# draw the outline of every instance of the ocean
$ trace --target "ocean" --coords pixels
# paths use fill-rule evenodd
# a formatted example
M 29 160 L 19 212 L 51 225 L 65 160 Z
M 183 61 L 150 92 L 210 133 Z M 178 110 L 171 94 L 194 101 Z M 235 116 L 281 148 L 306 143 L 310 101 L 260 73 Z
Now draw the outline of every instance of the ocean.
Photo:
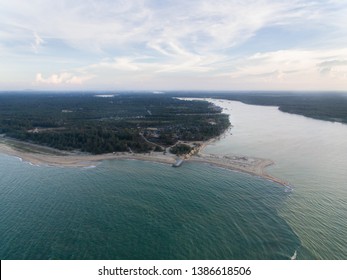
M 283 113 L 272 107 L 253 106 L 231 101 L 215 101 L 229 113 L 233 127 L 224 138 L 207 147 L 205 152 L 220 154 L 236 154 L 262 157 L 273 159 L 277 163 L 269 169 L 270 173 L 291 183 L 293 190 L 289 192 L 281 185 L 250 175 L 211 166 L 207 164 L 186 162 L 179 168 L 173 168 L 169 165 L 133 160 L 120 160 L 104 161 L 92 168 L 34 166 L 10 156 L 0 154 L 0 259 L 7 259 L 291 259 L 294 255 L 299 259 L 347 259 L 347 251 L 344 240 L 347 235 L 346 144 L 347 126 Z

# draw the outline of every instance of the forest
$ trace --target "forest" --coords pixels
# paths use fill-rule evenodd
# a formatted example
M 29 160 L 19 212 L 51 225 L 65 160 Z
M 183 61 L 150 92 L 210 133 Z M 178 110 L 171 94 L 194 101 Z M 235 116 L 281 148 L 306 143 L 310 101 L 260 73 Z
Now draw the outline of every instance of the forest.
M 3 136 L 64 150 L 97 154 L 126 151 L 137 152 L 162 151 L 162 147 L 169 147 L 180 141 L 203 141 L 219 135 L 230 125 L 228 116 L 222 113 L 220 108 L 204 101 L 190 101 L 180 100 L 171 96 L 150 94 L 130 94 L 106 95 L 91 93 L 4 93 L 0 94 L 0 134 Z

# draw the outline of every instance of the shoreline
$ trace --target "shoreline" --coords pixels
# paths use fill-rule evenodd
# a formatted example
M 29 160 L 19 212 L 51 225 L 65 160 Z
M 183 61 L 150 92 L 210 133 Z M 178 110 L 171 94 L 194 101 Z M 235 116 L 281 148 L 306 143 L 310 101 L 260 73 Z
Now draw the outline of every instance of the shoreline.
M 21 151 L 1 142 L 0 144 L 0 153 L 16 157 L 23 161 L 28 162 L 34 165 L 60 166 L 67 167 L 88 167 L 96 163 L 100 162 L 104 160 L 127 159 L 141 160 L 146 161 L 152 161 L 162 163 L 173 164 L 176 160 L 176 156 L 167 156 L 159 153 L 147 154 L 128 153 L 124 152 L 95 155 L 85 154 L 77 154 L 69 152 L 59 155 L 45 153 Z
M 87 168 L 105 160 L 139 160 L 173 165 L 178 157 L 173 154 L 164 154 L 161 152 L 152 152 L 144 154 L 123 152 L 95 155 L 74 153 L 66 151 L 62 151 L 47 147 L 6 138 L 0 138 L 0 153 L 16 157 L 21 160 L 37 166 L 43 165 L 50 166 L 75 167 L 82 167 Z M 183 160 L 187 162 L 196 162 L 208 164 L 215 166 L 256 176 L 279 184 L 286 187 L 290 184 L 267 173 L 265 168 L 274 164 L 273 160 L 235 155 L 226 155 L 222 156 L 211 154 L 205 154 L 201 151 L 208 145 L 218 140 L 221 136 L 219 136 L 202 143 L 196 154 Z

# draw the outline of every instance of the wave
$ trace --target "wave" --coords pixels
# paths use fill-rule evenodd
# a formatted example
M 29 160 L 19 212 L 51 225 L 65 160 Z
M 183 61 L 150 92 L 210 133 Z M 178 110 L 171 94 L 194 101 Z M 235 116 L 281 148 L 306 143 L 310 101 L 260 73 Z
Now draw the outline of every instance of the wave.
M 297 256 L 297 251 L 296 249 L 294 253 L 291 257 L 291 260 L 296 260 Z
M 39 167 L 42 165 L 36 164 L 31 163 L 33 162 L 29 162 L 28 161 L 29 165 Z
M 96 168 L 96 165 L 93 165 L 89 166 L 83 167 L 83 169 L 91 169 Z
M 23 162 L 23 159 L 21 157 L 15 156 L 14 157 L 18 159 L 19 159 L 20 162 Z

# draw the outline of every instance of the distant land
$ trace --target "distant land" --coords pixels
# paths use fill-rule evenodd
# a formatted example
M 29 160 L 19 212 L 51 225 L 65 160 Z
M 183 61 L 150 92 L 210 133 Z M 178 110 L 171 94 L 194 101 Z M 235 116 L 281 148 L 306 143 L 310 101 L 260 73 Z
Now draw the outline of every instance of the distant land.
M 255 92 L 179 92 L 169 93 L 173 96 L 176 96 L 210 98 L 224 99 L 238 101 L 248 104 L 254 105 L 271 106 L 277 106 L 283 112 L 301 115 L 312 118 L 317 119 L 335 122 L 347 123 L 347 93 L 337 92 Z

